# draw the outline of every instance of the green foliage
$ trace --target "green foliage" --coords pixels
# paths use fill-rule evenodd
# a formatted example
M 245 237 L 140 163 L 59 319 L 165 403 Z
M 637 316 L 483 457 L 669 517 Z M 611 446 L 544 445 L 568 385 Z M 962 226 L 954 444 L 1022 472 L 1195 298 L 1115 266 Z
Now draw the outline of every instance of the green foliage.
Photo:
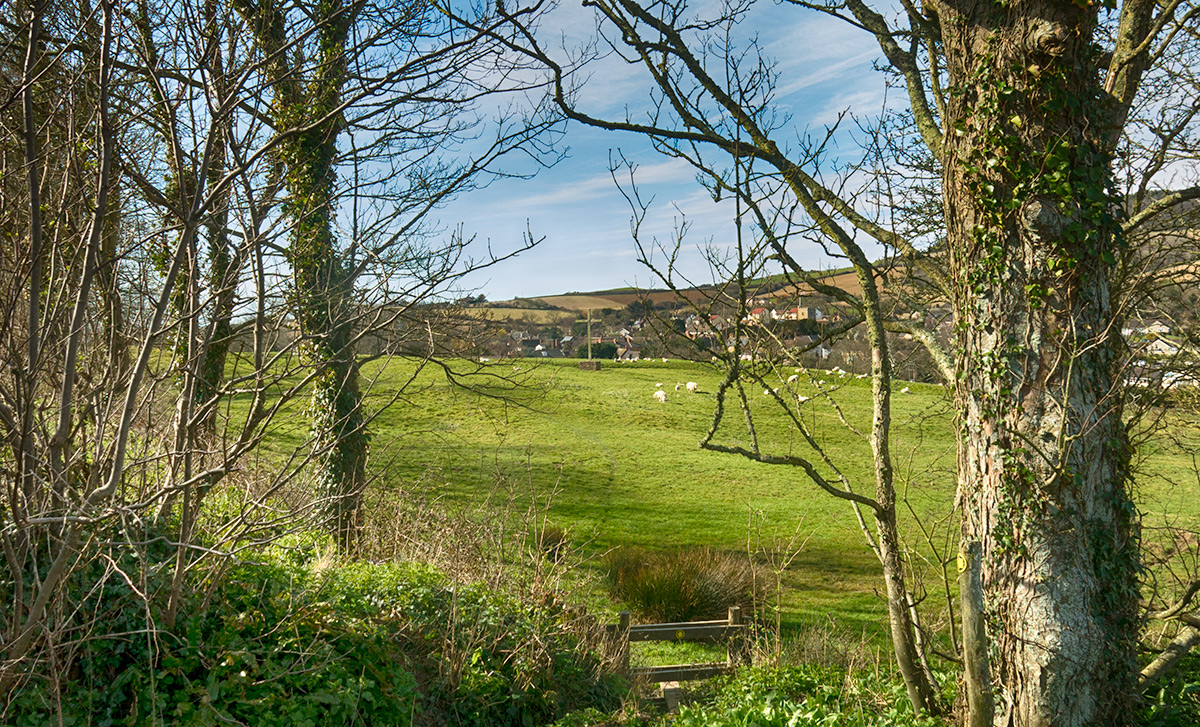
M 1173 672 L 1154 690 L 1148 694 L 1137 723 L 1143 727 L 1193 727 L 1200 723 L 1200 654 L 1193 653 L 1184 657 Z
M 277 558 L 265 564 L 237 564 L 224 573 L 206 601 L 204 587 L 186 601 L 174 629 L 161 628 L 157 598 L 148 603 L 124 579 L 111 579 L 85 606 L 95 618 L 69 677 L 71 688 L 58 690 L 47 676 L 31 679 L 10 697 L 0 721 L 22 727 L 53 724 L 146 725 L 397 725 L 407 727 L 417 714 L 439 723 L 525 727 L 548 723 L 574 709 L 595 706 L 613 709 L 620 698 L 620 684 L 604 674 L 552 609 L 532 609 L 479 588 L 454 587 L 435 571 L 417 566 L 356 564 L 311 570 Z M 118 564 L 142 587 L 159 588 L 169 572 L 170 554 L 166 548 L 155 564 L 134 555 Z
M 612 709 L 619 702 L 622 687 L 612 676 L 603 674 L 596 659 L 584 651 L 575 635 L 563 628 L 557 608 L 532 608 L 478 587 L 455 587 L 431 571 L 423 571 L 420 579 L 414 582 L 405 570 L 359 565 L 329 576 L 352 590 L 363 589 L 371 594 L 371 607 L 401 619 L 416 644 L 421 645 L 418 667 L 430 677 L 423 704 L 458 726 L 522 726 L 548 723 L 574 709 L 596 705 Z
M 306 588 L 302 570 L 274 564 L 236 566 L 222 579 L 206 609 L 201 597 L 189 599 L 173 630 L 156 630 L 158 602 L 145 603 L 131 587 L 116 579 L 97 595 L 96 635 L 84 641 L 70 689 L 55 696 L 45 682 L 32 681 L 8 708 L 20 727 L 59 722 L 54 703 L 60 699 L 64 723 L 138 726 L 164 724 L 204 726 L 237 723 L 260 725 L 410 725 L 417 685 L 398 646 L 399 625 L 368 617 L 365 608 L 334 608 L 347 605 L 336 598 L 322 597 L 321 588 Z M 160 564 L 127 563 L 127 574 L 164 574 L 165 557 Z
M 731 606 L 740 606 L 747 615 L 764 602 L 762 591 L 764 580 L 756 576 L 754 567 L 745 556 L 703 548 L 689 548 L 657 553 L 629 547 L 615 549 L 605 558 L 613 594 L 617 599 L 628 604 L 645 621 L 672 622 L 723 618 Z
M 904 694 L 904 686 L 896 679 L 885 679 L 873 674 L 853 674 L 848 680 L 842 670 L 804 665 L 774 669 L 760 668 L 744 670 L 736 675 L 715 682 L 708 699 L 701 703 L 682 707 L 677 717 L 661 722 L 679 727 L 937 727 L 942 724 L 931 717 L 914 717 Z
M 590 346 L 592 358 L 597 359 L 614 359 L 617 355 L 617 348 L 616 344 L 604 342 L 605 343 L 594 343 Z M 576 350 L 576 356 L 579 358 L 587 358 L 589 349 L 585 340 Z

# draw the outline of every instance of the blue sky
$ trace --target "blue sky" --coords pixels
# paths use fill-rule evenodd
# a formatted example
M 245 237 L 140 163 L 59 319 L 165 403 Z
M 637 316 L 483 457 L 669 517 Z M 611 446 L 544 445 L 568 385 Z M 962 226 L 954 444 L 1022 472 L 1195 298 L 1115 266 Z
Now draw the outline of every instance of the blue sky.
M 729 202 L 714 203 L 687 163 L 657 154 L 645 140 L 633 135 L 571 124 L 562 141 L 570 153 L 561 163 L 529 180 L 502 179 L 486 189 L 464 195 L 441 211 L 440 220 L 447 229 L 460 225 L 467 236 L 475 235 L 477 257 L 487 243 L 497 250 L 512 249 L 528 228 L 542 243 L 517 257 L 466 279 L 465 284 L 495 300 L 627 286 L 660 287 L 653 274 L 636 260 L 637 251 L 630 232 L 630 208 L 609 173 L 609 155 L 617 150 L 639 166 L 637 177 L 643 199 L 653 199 L 642 234 L 668 240 L 683 215 L 691 226 L 681 252 L 680 267 L 696 283 L 712 279 L 701 250 L 705 245 L 726 246 L 734 240 L 733 207 Z M 793 7 L 761 2 L 743 25 L 746 35 L 757 35 L 767 54 L 775 59 L 780 76 L 777 94 L 779 109 L 792 117 L 793 133 L 820 132 L 844 110 L 867 116 L 877 114 L 884 99 L 884 78 L 871 67 L 879 52 L 872 38 L 840 21 Z M 597 117 L 622 118 L 626 109 L 643 106 L 650 90 L 635 68 L 609 59 L 596 64 L 579 97 L 580 109 Z M 566 3 L 542 28 L 545 36 L 563 31 L 567 45 L 579 44 L 593 26 L 590 11 Z M 841 153 L 852 156 L 858 153 L 847 133 L 840 135 Z M 802 262 L 815 268 L 822 263 L 816 252 L 801 253 Z

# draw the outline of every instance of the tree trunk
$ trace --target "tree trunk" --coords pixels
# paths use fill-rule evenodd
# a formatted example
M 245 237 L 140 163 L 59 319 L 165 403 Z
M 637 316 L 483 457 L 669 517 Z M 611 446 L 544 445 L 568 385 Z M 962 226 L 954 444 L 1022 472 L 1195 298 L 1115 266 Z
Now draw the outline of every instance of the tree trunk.
M 890 397 L 893 372 L 884 328 L 879 295 L 873 273 L 862 256 L 852 256 L 862 287 L 867 330 L 872 356 L 872 429 L 870 439 L 873 456 L 877 503 L 881 506 L 875 511 L 877 530 L 878 553 L 884 573 L 893 650 L 913 708 L 918 712 L 939 713 L 936 698 L 936 685 L 919 652 L 916 625 L 913 620 L 904 571 L 904 556 L 897 528 L 895 501 L 894 475 L 890 450 Z
M 311 414 L 315 469 L 314 478 L 321 516 L 343 550 L 352 547 L 357 528 L 357 513 L 364 485 L 369 438 L 365 426 L 349 317 L 354 283 L 352 272 L 341 258 L 334 225 L 337 198 L 335 162 L 338 140 L 344 121 L 339 109 L 346 72 L 345 49 L 353 12 L 340 0 L 319 3 L 314 17 L 317 56 L 311 82 L 302 87 L 296 69 L 288 67 L 284 17 L 280 7 L 237 2 L 238 9 L 251 18 L 266 51 L 272 54 L 273 121 L 277 133 L 293 132 L 279 142 L 279 155 L 287 167 L 285 212 L 293 226 L 287 255 L 292 268 L 291 309 L 304 341 L 302 351 L 315 372 Z
M 213 202 L 206 226 L 208 253 L 208 282 L 213 302 L 212 318 L 201 346 L 201 353 L 194 397 L 196 405 L 202 409 L 197 428 L 201 434 L 211 437 L 216 431 L 217 398 L 224 378 L 226 358 L 231 344 L 232 320 L 241 260 L 235 264 L 228 233 L 230 188 L 220 184 L 228 172 L 228 143 L 231 136 L 232 116 L 223 116 L 215 119 L 211 126 L 211 140 L 212 156 L 209 169 L 208 187 L 213 195 Z M 205 30 L 210 47 L 209 62 L 212 76 L 210 82 L 218 98 L 224 98 L 227 92 L 223 53 L 223 34 L 217 21 L 218 9 L 215 0 L 206 0 L 204 7 Z
M 1120 725 L 1130 722 L 1135 686 L 1138 523 L 1127 489 L 1129 450 L 1121 418 L 1122 392 L 1116 369 L 1122 345 L 1109 294 L 1109 274 L 1121 242 L 1105 142 L 1107 113 L 1092 45 L 1096 7 L 1040 1 L 1004 3 L 961 0 L 941 5 L 939 12 L 952 87 L 948 109 L 944 182 L 948 242 L 955 288 L 954 304 L 960 350 L 956 396 L 959 433 L 959 490 L 964 548 L 980 547 L 983 628 L 966 631 L 965 650 L 986 660 L 972 670 L 991 679 L 995 725 Z

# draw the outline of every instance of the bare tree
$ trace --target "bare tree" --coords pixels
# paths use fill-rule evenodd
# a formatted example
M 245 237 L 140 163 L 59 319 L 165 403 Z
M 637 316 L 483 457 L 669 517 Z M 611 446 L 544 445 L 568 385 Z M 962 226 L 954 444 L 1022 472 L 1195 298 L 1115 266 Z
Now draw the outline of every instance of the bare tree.
M 105 583 L 79 583 L 84 565 L 116 541 L 139 549 L 165 539 L 175 555 L 165 594 L 147 593 L 148 629 L 173 623 L 191 572 L 199 565 L 354 509 L 361 491 L 366 426 L 403 392 L 362 407 L 370 383 L 354 390 L 356 342 L 370 335 L 426 335 L 425 328 L 396 332 L 403 317 L 431 320 L 418 308 L 452 291 L 462 274 L 500 261 L 531 243 L 472 259 L 461 236 L 438 229 L 432 213 L 448 198 L 505 173 L 500 162 L 515 149 L 550 162 L 554 151 L 542 143 L 555 120 L 536 106 L 536 88 L 487 36 L 467 35 L 424 10 L 359 4 L 324 15 L 287 14 L 281 44 L 271 47 L 220 3 L 117 6 L 106 0 L 94 5 L 17 4 L 0 10 L 0 24 L 9 29 L 0 57 L 3 187 L 0 224 L 7 241 L 0 256 L 0 310 L 5 378 L 0 384 L 1 546 L 7 575 L 0 586 L 0 692 L 37 672 L 37 661 L 58 655 L 61 639 L 90 638 L 78 600 Z M 290 452 L 272 439 L 315 390 L 353 397 L 352 418 L 327 420 L 341 429 L 316 431 Z M 321 470 L 344 434 L 362 438 L 353 481 L 334 496 L 312 494 L 309 472 Z M 324 245 L 303 261 L 285 238 L 310 244 Z M 534 104 L 490 100 L 528 89 Z M 225 499 L 218 515 L 208 506 L 215 491 Z M 328 85 L 308 83 L 333 73 Z
M 1137 692 L 1139 524 L 1129 492 L 1129 439 L 1125 428 L 1121 288 L 1115 288 L 1130 233 L 1142 221 L 1198 196 L 1195 185 L 1160 196 L 1134 192 L 1134 214 L 1124 221 L 1125 196 L 1118 191 L 1113 160 L 1140 98 L 1159 93 L 1150 105 L 1171 117 L 1151 147 L 1179 150 L 1194 128 L 1196 97 L 1146 85 L 1158 63 L 1192 45 L 1198 8 L 1191 2 L 1125 2 L 1103 22 L 1096 4 L 902 3 L 895 16 L 857 0 L 792 3 L 799 8 L 840 18 L 876 39 L 887 69 L 908 100 L 902 118 L 910 125 L 927 175 L 926 206 L 941 206 L 940 220 L 912 238 L 896 218 L 846 193 L 844 177 L 822 175 L 817 145 L 798 143 L 772 105 L 772 64 L 753 50 L 739 50 L 724 30 L 745 16 L 749 2 L 728 4 L 714 19 L 676 2 L 594 1 L 601 42 L 641 68 L 653 94 L 643 116 L 599 118 L 577 105 L 571 85 L 575 66 L 548 53 L 531 30 L 520 47 L 545 64 L 556 84 L 557 101 L 568 118 L 597 127 L 646 135 L 665 153 L 691 160 L 752 209 L 766 207 L 756 222 L 790 272 L 787 229 L 779 223 L 801 215 L 819 240 L 851 264 L 864 293 L 854 301 L 868 328 L 875 359 L 876 426 L 886 429 L 889 374 L 883 329 L 905 330 L 925 343 L 953 389 L 959 436 L 957 504 L 962 515 L 965 671 L 970 724 L 1128 724 Z M 865 239 L 883 247 L 952 308 L 956 333 L 952 357 L 934 334 L 887 319 L 875 291 L 887 268 L 864 253 Z M 1195 155 L 1154 152 L 1127 186 L 1146 191 L 1166 182 L 1167 159 L 1194 164 Z M 772 193 L 745 194 L 729 181 L 753 164 L 774 187 Z M 926 706 L 925 689 L 898 639 L 897 656 L 915 707 Z M 876 445 L 877 487 L 886 481 L 890 461 Z

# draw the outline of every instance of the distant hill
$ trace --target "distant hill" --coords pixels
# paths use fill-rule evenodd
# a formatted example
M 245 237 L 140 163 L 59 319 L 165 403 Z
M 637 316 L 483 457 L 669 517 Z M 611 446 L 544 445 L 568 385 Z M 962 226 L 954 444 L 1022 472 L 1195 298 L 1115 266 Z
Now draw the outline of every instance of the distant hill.
M 581 313 L 589 309 L 594 311 L 606 308 L 618 309 L 623 308 L 636 301 L 645 300 L 655 304 L 677 302 L 682 297 L 693 303 L 700 303 L 720 293 L 719 286 L 706 285 L 675 291 L 664 289 L 639 289 L 630 287 L 586 292 L 573 292 L 489 303 L 489 307 L 554 309 Z M 790 284 L 784 276 L 778 275 L 753 281 L 752 285 L 756 290 L 752 297 L 763 298 L 767 297 L 793 301 L 798 296 L 815 294 L 809 285 L 801 284 Z M 823 279 L 856 295 L 862 292 L 854 273 L 846 270 L 826 272 Z

